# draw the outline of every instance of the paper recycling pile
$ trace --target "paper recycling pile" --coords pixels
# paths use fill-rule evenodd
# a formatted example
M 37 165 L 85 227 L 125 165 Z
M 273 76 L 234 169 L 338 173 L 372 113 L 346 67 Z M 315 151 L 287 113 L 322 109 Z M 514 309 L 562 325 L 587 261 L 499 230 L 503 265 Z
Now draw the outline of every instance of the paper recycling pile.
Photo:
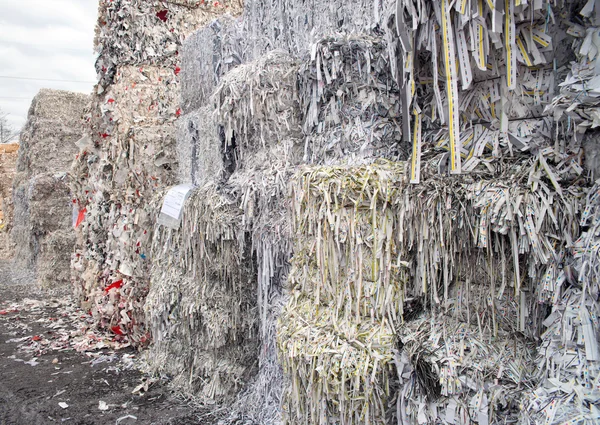
M 16 164 L 18 153 L 19 143 L 11 143 L 9 144 L 0 144 L 0 221 L 1 231 L 6 232 L 11 228 L 13 221 L 12 185 L 12 183 L 16 170 Z
M 217 403 L 212 415 L 223 423 L 346 424 L 597 423 L 600 419 L 598 237 L 600 209 L 596 185 L 597 95 L 600 5 L 596 0 L 398 0 L 310 2 L 248 0 L 241 17 L 223 16 L 200 29 L 183 42 L 181 111 L 177 103 L 179 55 L 170 55 L 168 42 L 148 48 L 156 34 L 148 24 L 137 32 L 118 22 L 130 16 L 106 4 L 99 29 L 117 48 L 100 54 L 101 81 L 91 116 L 93 134 L 80 157 L 78 200 L 87 210 L 76 260 L 82 294 L 102 324 L 139 342 L 154 338 L 146 359 L 151 372 L 173 376 L 175 384 L 204 403 Z M 169 14 L 124 0 L 147 19 L 185 21 L 196 11 L 168 1 Z M 139 48 L 130 42 L 145 33 Z M 174 34 L 187 33 L 174 24 Z
M 75 274 L 75 291 L 85 309 L 92 313 L 100 327 L 113 333 L 116 338 L 129 339 L 133 345 L 144 345 L 149 341 L 143 310 L 149 282 L 151 240 L 156 213 L 151 202 L 156 193 L 177 180 L 177 158 L 175 146 L 176 120 L 181 113 L 179 106 L 181 61 L 179 52 L 184 37 L 222 13 L 238 13 L 241 7 L 238 1 L 211 2 L 179 1 L 103 0 L 100 4 L 95 47 L 99 56 L 96 65 L 99 82 L 95 88 L 89 112 L 89 134 L 78 142 L 80 152 L 71 172 L 74 176 L 72 187 L 78 207 L 77 245 L 72 264 Z
M 275 343 L 276 319 L 283 304 L 282 289 L 290 256 L 289 224 L 286 219 L 286 188 L 292 169 L 302 158 L 301 132 L 297 86 L 298 63 L 282 51 L 274 51 L 235 68 L 220 79 L 211 96 L 211 106 L 203 106 L 181 117 L 178 142 L 190 155 L 182 155 L 188 175 L 181 181 L 199 184 L 185 203 L 180 217 L 181 225 L 159 226 L 154 235 L 150 292 L 147 299 L 146 310 L 154 341 L 147 355 L 148 370 L 172 376 L 176 385 L 203 402 L 229 405 L 225 420 L 232 422 L 248 417 L 257 423 L 274 423 L 280 416 L 282 370 L 278 363 Z M 159 220 L 160 224 L 167 206 L 165 202 Z M 192 48 L 186 48 L 186 54 L 195 54 Z M 188 41 L 195 45 L 195 35 Z
M 203 1 L 192 0 L 101 0 L 99 4 L 99 17 L 96 29 L 95 46 L 99 57 L 96 65 L 99 76 L 99 84 L 105 87 L 111 84 L 116 73 L 121 66 L 155 65 L 164 68 L 176 69 L 181 63 L 179 56 L 181 45 L 187 35 L 224 13 L 235 15 L 240 13 L 242 5 L 241 0 Z
M 40 282 L 47 287 L 53 287 L 70 284 L 70 260 L 74 242 L 72 226 L 72 200 L 70 195 L 68 169 L 77 151 L 75 143 L 81 135 L 84 125 L 83 113 L 89 99 L 87 95 L 55 90 L 43 89 L 34 98 L 28 114 L 28 119 L 20 135 L 20 146 L 13 183 L 14 218 L 12 223 L 11 238 L 15 246 L 14 258 L 18 266 L 35 271 Z

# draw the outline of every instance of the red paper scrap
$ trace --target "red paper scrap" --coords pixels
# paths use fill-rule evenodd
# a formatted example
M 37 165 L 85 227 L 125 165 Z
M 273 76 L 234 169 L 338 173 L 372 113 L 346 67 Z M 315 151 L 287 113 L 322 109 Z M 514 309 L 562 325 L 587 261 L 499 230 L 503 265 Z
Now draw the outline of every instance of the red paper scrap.
M 86 208 L 84 208 L 80 210 L 79 211 L 75 226 L 77 228 L 83 221 L 85 217 L 85 213 L 87 212 Z
M 116 281 L 110 285 L 105 289 L 105 293 L 107 293 L 112 289 L 117 289 L 121 287 L 123 283 L 123 279 Z
M 166 22 L 168 18 L 167 19 L 168 11 L 168 10 L 164 9 L 166 10 L 162 10 L 156 13 L 156 15 L 161 21 Z
M 115 334 L 120 335 L 124 335 L 124 334 L 121 329 L 119 325 L 111 327 L 111 329 Z

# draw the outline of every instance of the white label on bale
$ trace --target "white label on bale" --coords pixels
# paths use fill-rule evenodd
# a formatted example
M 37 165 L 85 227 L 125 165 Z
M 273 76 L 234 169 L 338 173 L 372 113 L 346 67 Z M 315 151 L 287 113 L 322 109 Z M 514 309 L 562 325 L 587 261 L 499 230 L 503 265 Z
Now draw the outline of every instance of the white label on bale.
M 188 184 L 183 184 L 174 187 L 170 189 L 165 197 L 163 205 L 161 210 L 161 214 L 164 214 L 178 220 L 180 219 L 184 204 L 190 191 L 191 191 L 194 185 Z

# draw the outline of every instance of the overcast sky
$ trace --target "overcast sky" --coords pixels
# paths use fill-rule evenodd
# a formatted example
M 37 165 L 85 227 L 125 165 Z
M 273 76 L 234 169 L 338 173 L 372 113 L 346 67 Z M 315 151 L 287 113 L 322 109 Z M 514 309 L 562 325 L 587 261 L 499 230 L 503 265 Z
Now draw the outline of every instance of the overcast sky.
M 9 122 L 16 128 L 20 128 L 25 122 L 31 100 L 41 88 L 51 88 L 90 93 L 96 78 L 94 66 L 93 40 L 99 0 L 0 0 L 0 109 L 8 115 Z M 38 79 L 69 80 L 71 82 L 43 81 Z M 33 78 L 30 80 L 5 77 Z

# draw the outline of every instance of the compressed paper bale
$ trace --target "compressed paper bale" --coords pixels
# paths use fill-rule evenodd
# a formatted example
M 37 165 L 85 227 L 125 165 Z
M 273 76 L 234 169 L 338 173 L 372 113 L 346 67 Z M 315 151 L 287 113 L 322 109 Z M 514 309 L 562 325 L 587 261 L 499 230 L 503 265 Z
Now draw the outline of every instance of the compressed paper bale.
M 216 398 L 226 405 L 232 403 L 234 394 L 238 400 L 228 409 L 226 423 L 249 417 L 260 423 L 277 423 L 280 413 L 282 372 L 275 347 L 275 323 L 281 308 L 282 286 L 287 273 L 289 253 L 291 248 L 285 194 L 291 168 L 301 158 L 301 146 L 291 140 L 285 140 L 252 151 L 226 181 L 217 180 L 220 196 L 211 195 L 211 183 L 200 189 L 187 203 L 181 230 L 158 229 L 155 238 L 155 247 L 160 250 L 153 253 L 152 283 L 146 311 L 152 315 L 154 341 L 148 360 L 152 371 L 174 375 L 174 382 L 186 391 L 203 398 L 224 395 Z M 241 310 L 233 299 L 238 296 L 228 288 L 220 289 L 223 302 L 210 291 L 211 285 L 218 289 L 220 284 L 209 279 L 215 266 L 229 265 L 231 272 L 237 273 L 239 251 L 243 247 L 249 268 L 246 288 L 242 295 L 244 300 L 252 299 L 252 312 Z M 236 317 L 242 324 L 252 318 L 252 338 L 238 336 L 236 345 L 225 345 L 231 332 L 227 323 Z M 219 250 L 213 254 L 211 247 L 220 231 L 226 237 Z M 215 259 L 198 269 L 195 265 L 203 255 Z M 248 351 L 248 344 L 256 344 L 260 349 Z M 248 368 L 248 364 L 259 365 L 260 372 Z M 221 277 L 221 285 L 230 281 L 230 276 Z M 207 375 L 203 385 L 196 377 Z M 195 358 L 190 357 L 190 347 L 196 352 Z M 198 253 L 184 254 L 191 250 L 202 249 Z M 218 348 L 221 358 L 217 357 L 212 350 Z M 178 359 L 169 363 L 160 359 Z M 189 325 L 195 332 L 184 331 Z M 189 213 L 201 206 L 200 212 Z M 198 328 L 198 323 L 204 323 L 205 328 Z M 194 375 L 190 382 L 190 369 Z M 236 239 L 233 244 L 226 239 Z
M 394 403 L 390 403 L 391 421 L 408 420 L 408 423 L 438 423 L 446 421 L 461 424 L 470 423 L 470 418 L 478 418 L 479 422 L 497 423 L 516 422 L 519 417 L 522 394 L 531 387 L 532 375 L 532 342 L 511 333 L 501 332 L 494 334 L 489 329 L 441 315 L 425 314 L 400 326 L 398 330 L 398 345 L 402 349 L 395 359 L 398 379 Z
M 284 140 L 249 153 L 241 167 L 229 177 L 228 183 L 240 188 L 241 206 L 244 212 L 243 221 L 251 230 L 252 249 L 256 260 L 258 325 L 260 348 L 258 356 L 258 373 L 248 381 L 247 386 L 231 407 L 224 423 L 235 423 L 243 418 L 251 418 L 255 423 L 274 424 L 280 423 L 283 386 L 283 370 L 278 359 L 277 340 L 277 320 L 287 297 L 284 288 L 290 266 L 289 261 L 292 250 L 292 230 L 288 214 L 289 210 L 288 184 L 296 164 L 300 162 L 302 155 L 302 147 L 294 140 Z
M 36 95 L 32 101 L 28 113 L 28 117 L 35 118 L 24 128 L 32 128 L 40 132 L 41 128 L 34 128 L 37 126 L 43 127 L 45 134 L 49 130 L 50 135 L 59 131 L 64 131 L 69 134 L 78 130 L 80 135 L 80 131 L 82 124 L 81 120 L 84 108 L 88 105 L 89 96 L 85 94 L 66 91 L 42 88 Z M 54 129 L 49 129 L 45 124 L 58 126 Z M 31 141 L 36 144 L 36 139 Z
M 288 378 L 288 384 L 284 391 L 283 412 L 283 422 L 288 424 L 305 423 L 313 424 L 360 423 L 385 424 L 388 405 L 389 390 L 393 369 L 395 337 L 393 328 L 387 320 L 356 320 L 338 317 L 332 309 L 309 298 L 298 297 L 294 294 L 279 319 L 278 335 L 280 358 Z
M 13 194 L 16 211 L 16 224 L 13 229 L 12 238 L 16 244 L 15 261 L 23 267 L 35 269 L 42 267 L 41 260 L 38 256 L 47 234 L 60 230 L 70 230 L 72 225 L 72 203 L 65 173 L 56 175 L 46 173 L 34 175 L 30 178 L 17 183 L 14 189 Z M 57 250 L 54 255 L 69 263 L 72 245 L 69 247 L 67 242 L 64 250 Z M 58 284 L 66 282 L 64 280 L 55 282 Z M 73 242 L 69 236 L 69 242 Z
M 538 283 L 538 289 L 544 302 L 552 306 L 543 319 L 542 325 L 544 329 L 537 348 L 535 387 L 529 391 L 523 401 L 521 421 L 534 423 L 545 420 L 550 414 L 556 423 L 596 423 L 599 416 L 596 404 L 600 374 L 600 341 L 598 337 L 600 330 L 597 318 L 600 313 L 600 304 L 596 295 L 600 292 L 600 267 L 597 249 L 599 245 L 598 228 L 600 221 L 600 188 L 597 184 L 588 190 L 580 220 L 581 230 L 566 255 L 554 259 Z M 565 395 L 557 399 L 556 394 Z
M 83 129 L 83 111 L 88 101 L 88 96 L 76 93 L 46 89 L 42 89 L 33 99 L 28 114 L 28 119 L 20 135 L 21 147 L 17 164 L 17 170 L 31 173 L 61 171 L 68 169 L 77 151 L 75 143 L 81 136 Z
M 145 309 L 155 340 L 147 360 L 152 371 L 171 374 L 177 382 L 185 383 L 183 390 L 219 402 L 231 401 L 255 372 L 258 345 L 255 271 L 241 216 L 242 212 L 233 199 L 217 192 L 215 185 L 207 185 L 192 194 L 184 209 L 181 228 L 177 230 L 161 227 L 156 230 L 153 245 L 153 264 L 151 285 Z M 170 358 L 169 365 L 162 363 L 163 358 Z
M 301 94 L 306 151 L 305 160 L 309 162 L 330 164 L 342 161 L 355 164 L 371 161 L 375 158 L 404 159 L 408 156 L 405 147 L 400 146 L 401 128 L 399 90 L 390 71 L 391 66 L 386 44 L 382 38 L 363 34 L 351 35 L 338 35 L 322 38 L 312 45 L 311 57 L 304 60 L 299 71 L 299 90 Z
M 223 76 L 230 70 L 246 61 L 244 50 L 245 41 L 241 31 L 241 21 L 228 15 L 224 15 L 187 37 L 182 46 L 181 59 L 181 108 L 186 113 L 191 112 L 205 106 L 211 95 Z
M 83 129 L 83 113 L 89 99 L 87 95 L 53 90 L 43 89 L 35 96 L 29 111 L 27 122 L 21 134 L 21 146 L 17 163 L 18 174 L 15 176 L 13 194 L 15 210 L 15 226 L 12 233 L 12 238 L 15 243 L 15 260 L 24 267 L 30 268 L 39 272 L 54 264 L 68 265 L 70 261 L 73 239 L 69 234 L 72 226 L 72 200 L 67 172 L 77 151 L 75 143 L 80 137 Z M 56 278 L 43 281 L 48 285 L 59 285 L 68 282 L 68 273 L 57 273 Z M 42 256 L 42 249 L 49 234 L 54 234 L 52 245 L 58 248 L 50 254 L 49 249 Z M 58 241 L 59 236 L 64 236 L 66 240 Z
M 175 69 L 179 61 L 179 50 L 182 40 L 189 34 L 224 13 L 237 14 L 241 11 L 241 0 L 228 0 L 217 2 L 182 1 L 165 3 L 158 0 L 120 0 L 114 1 L 102 0 L 99 5 L 99 17 L 96 29 L 95 47 L 99 57 L 96 63 L 96 68 L 100 76 L 100 84 L 105 87 L 112 83 L 116 67 L 123 65 L 160 65 L 166 68 Z
M 208 402 L 229 403 L 256 372 L 256 359 L 258 346 L 254 329 L 256 325 L 252 304 L 254 300 L 249 293 L 241 297 L 232 293 L 217 282 L 193 281 L 183 273 L 177 273 L 171 266 L 168 273 L 174 276 L 171 280 L 167 274 L 161 274 L 160 288 L 165 292 L 162 296 L 167 298 L 156 298 L 158 289 L 152 289 L 147 302 L 147 309 L 154 307 L 152 329 L 156 339 L 146 357 L 150 372 L 169 375 L 183 392 Z M 171 313 L 162 309 L 167 305 L 172 309 Z M 156 326 L 163 325 L 162 333 Z
M 350 168 L 305 167 L 295 177 L 292 184 L 293 229 L 295 233 L 293 266 L 289 279 L 290 285 L 304 293 L 313 294 L 316 303 L 323 302 L 335 310 L 336 314 L 370 315 L 380 320 L 384 318 L 396 319 L 396 313 L 402 310 L 406 272 L 402 266 L 392 268 L 388 263 L 400 255 L 398 243 L 400 236 L 398 232 L 402 227 L 401 218 L 394 213 L 392 202 L 400 195 L 405 177 L 404 163 L 389 163 L 384 162 L 371 166 Z M 315 215 L 322 208 L 327 208 L 323 215 Z
M 394 270 L 382 263 L 397 257 L 394 232 L 401 227 L 393 224 L 395 217 L 390 201 L 395 198 L 404 178 L 404 163 L 383 163 L 362 168 L 305 168 L 295 176 L 292 185 L 292 228 L 295 235 L 291 270 L 288 281 L 290 298 L 279 318 L 278 335 L 278 350 L 287 377 L 284 385 L 283 408 L 283 423 L 354 423 L 361 421 L 378 424 L 386 423 L 386 413 L 391 395 L 389 388 L 393 374 L 394 322 L 401 320 L 404 288 L 407 280 L 406 267 L 398 265 Z M 358 391 L 365 395 L 359 399 L 352 396 Z
M 72 203 L 66 173 L 56 174 L 38 174 L 27 181 L 28 185 L 25 201 L 27 208 L 26 222 L 27 226 L 26 231 L 18 229 L 13 237 L 16 243 L 17 249 L 16 262 L 35 271 L 41 284 L 48 287 L 55 287 L 70 281 L 70 269 L 71 254 L 75 240 L 72 230 Z
M 290 0 L 275 1 L 263 0 L 251 0 L 244 3 L 244 33 L 250 42 L 248 49 L 255 59 L 269 50 L 279 48 L 301 57 L 308 53 L 311 43 L 323 36 L 335 33 L 363 33 L 381 27 L 387 27 L 387 22 L 383 21 L 385 9 L 396 5 L 394 0 L 378 0 L 374 2 L 369 0 L 353 0 L 349 1 L 339 0 L 328 2 L 311 1 L 301 2 Z
M 113 84 L 108 87 L 98 98 L 98 106 L 102 115 L 109 117 L 110 122 L 105 124 L 123 127 L 130 125 L 151 125 L 171 122 L 175 120 L 178 114 L 178 106 L 179 84 L 178 71 L 160 66 L 128 66 L 119 66 L 116 71 Z
M 52 174 L 38 174 L 29 180 L 29 222 L 34 232 L 53 232 L 60 229 L 70 229 L 72 225 L 72 203 L 68 183 L 68 177 L 66 172 Z
M 2 226 L 0 233 L 6 234 L 11 228 L 13 221 L 13 210 L 12 197 L 13 179 L 15 175 L 19 144 L 15 143 L 13 144 L 0 144 L 0 226 Z
M 41 240 L 37 265 L 37 273 L 39 282 L 44 286 L 49 287 L 56 287 L 58 283 L 69 282 L 71 274 L 70 270 L 71 258 L 71 254 L 75 241 L 75 235 L 71 228 L 66 230 L 60 229 L 48 234 Z
M 219 131 L 217 123 L 214 117 L 214 109 L 210 107 L 204 107 L 198 110 L 183 115 L 177 122 L 177 153 L 179 169 L 178 174 L 178 181 L 182 183 L 192 182 L 198 186 L 202 186 L 206 183 L 220 179 L 223 168 L 223 161 L 221 153 L 222 147 L 222 142 L 219 137 Z
M 33 255 L 31 232 L 29 224 L 28 199 L 28 185 L 25 179 L 25 183 L 17 184 L 13 187 L 14 223 L 12 228 L 10 237 L 15 245 L 15 254 L 16 264 L 20 264 L 26 267 L 31 267 L 34 259 Z M 15 180 L 21 177 L 17 173 Z
M 237 159 L 243 161 L 247 151 L 263 147 L 281 140 L 300 137 L 300 113 L 297 89 L 297 62 L 284 51 L 272 51 L 252 62 L 238 66 L 225 75 L 211 98 L 215 101 L 218 124 L 223 126 L 226 147 L 235 147 Z

